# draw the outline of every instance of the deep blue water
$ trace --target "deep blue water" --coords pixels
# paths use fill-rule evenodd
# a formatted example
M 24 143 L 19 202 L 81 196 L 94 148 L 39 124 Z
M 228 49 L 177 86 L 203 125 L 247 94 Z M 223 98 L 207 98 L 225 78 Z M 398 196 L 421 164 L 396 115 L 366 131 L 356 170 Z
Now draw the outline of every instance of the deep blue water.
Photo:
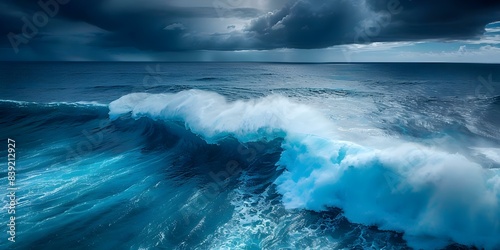
M 500 65 L 460 64 L 291 64 L 225 63 L 0 63 L 0 137 L 2 141 L 0 192 L 4 205 L 1 211 L 2 224 L 8 224 L 7 169 L 7 137 L 16 140 L 16 197 L 16 243 L 9 242 L 6 225 L 0 238 L 0 249 L 371 249 L 431 249 L 465 247 L 500 249 L 500 69 Z

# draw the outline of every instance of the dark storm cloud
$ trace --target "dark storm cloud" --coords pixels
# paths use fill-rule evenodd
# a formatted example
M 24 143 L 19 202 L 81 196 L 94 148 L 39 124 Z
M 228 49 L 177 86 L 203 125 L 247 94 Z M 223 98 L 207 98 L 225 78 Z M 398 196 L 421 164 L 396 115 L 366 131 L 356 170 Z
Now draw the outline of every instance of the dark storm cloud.
M 298 1 L 285 7 L 278 11 L 259 18 L 253 21 L 247 31 L 256 36 L 260 40 L 264 42 L 260 45 L 264 48 L 286 47 L 291 48 L 322 48 L 337 44 L 348 43 L 352 42 L 347 35 L 351 32 L 358 21 L 364 18 L 360 9 L 364 8 L 363 4 L 352 1 L 331 1 L 311 0 L 309 1 Z
M 164 24 L 170 21 L 185 18 L 218 18 L 219 14 L 216 8 L 210 7 L 183 7 L 169 6 L 168 4 L 153 0 L 134 2 L 120 6 L 119 1 L 103 0 L 63 0 L 69 2 L 66 4 L 55 4 L 59 6 L 55 18 L 63 18 L 75 21 L 82 21 L 110 31 L 130 29 L 151 25 L 155 26 Z M 9 10 L 18 10 L 16 14 L 10 14 L 11 24 L 14 23 L 20 24 L 19 20 L 21 16 L 31 17 L 37 12 L 44 10 L 37 1 L 25 1 L 27 0 L 7 1 L 3 0 L 4 4 L 4 12 L 8 14 Z M 224 12 L 225 17 L 241 18 L 245 19 L 258 17 L 262 12 L 256 9 L 248 8 L 235 8 Z M 40 0 L 43 2 L 48 2 L 57 3 L 56 0 Z M 6 16 L 4 13 L 0 12 L 2 16 Z M 54 9 L 53 5 L 48 9 Z M 14 25 L 19 29 L 20 25 Z
M 439 1 L 419 0 L 291 0 L 282 7 L 272 11 L 238 5 L 221 10 L 211 3 L 191 0 L 184 5 L 171 1 L 149 0 L 140 1 L 124 0 L 41 0 L 41 2 L 60 3 L 56 12 L 53 5 L 49 6 L 49 17 L 47 24 L 37 28 L 38 32 L 27 39 L 22 32 L 31 29 L 25 25 L 27 21 L 33 23 L 33 18 L 43 9 L 36 0 L 0 0 L 0 31 L 3 35 L 0 46 L 7 49 L 11 46 L 13 37 L 7 34 L 16 34 L 18 39 L 25 38 L 19 46 L 24 46 L 44 56 L 48 56 L 47 51 L 56 55 L 72 54 L 71 44 L 89 49 L 130 48 L 148 51 L 231 50 L 290 48 L 323 48 L 341 44 L 364 43 L 390 41 L 411 41 L 431 39 L 442 40 L 471 39 L 480 36 L 484 31 L 484 26 L 491 22 L 500 20 L 500 1 L 483 0 L 469 1 L 443 0 Z M 73 27 L 82 24 L 95 28 L 95 30 L 81 32 L 79 36 L 74 34 L 64 36 L 64 29 L 71 31 Z M 222 20 L 228 22 L 221 25 L 223 31 L 215 32 L 208 20 Z M 238 20 L 247 21 L 248 25 L 243 29 L 238 29 L 230 20 Z M 56 50 L 57 44 L 65 44 L 64 49 Z
M 334 45 L 354 43 L 359 43 L 437 39 L 447 40 L 454 39 L 467 39 L 480 36 L 484 31 L 484 26 L 490 22 L 500 20 L 500 1 L 467 1 L 445 0 L 440 1 L 422 0 L 374 0 L 358 1 L 338 0 L 332 1 L 310 0 L 299 0 L 291 3 L 280 10 L 254 20 L 248 30 L 253 33 L 261 40 L 265 41 L 268 48 L 282 47 L 297 48 L 322 48 Z
M 40 44 L 47 42 L 42 39 L 43 33 L 50 33 L 54 28 L 54 20 L 77 23 L 83 22 L 102 29 L 106 33 L 95 36 L 95 40 L 87 43 L 87 45 L 104 48 L 124 47 L 128 46 L 144 50 L 175 51 L 218 48 L 225 49 L 217 43 L 225 43 L 234 48 L 238 48 L 236 41 L 243 41 L 238 34 L 230 37 L 223 37 L 215 35 L 206 37 L 191 32 L 191 27 L 177 28 L 171 24 L 183 25 L 181 20 L 213 19 L 220 18 L 221 13 L 214 7 L 195 6 L 191 7 L 181 7 L 169 5 L 168 2 L 155 0 L 139 1 L 95 0 L 41 0 L 48 8 L 45 8 L 36 1 L 16 0 L 18 1 L 1 1 L 0 6 L 3 7 L 0 13 L 2 40 L 1 46 L 5 48 L 14 44 L 16 48 L 29 44 L 30 48 L 37 50 L 43 50 Z M 251 19 L 263 14 L 261 10 L 250 8 L 226 8 L 223 13 L 223 18 Z M 41 28 L 35 22 L 36 17 L 40 12 L 46 13 L 50 20 Z M 203 30 L 203 23 L 195 27 Z M 64 36 L 59 38 L 65 40 Z
M 400 0 L 404 11 L 399 15 L 395 15 L 389 26 L 381 32 L 379 40 L 410 40 L 433 39 L 467 39 L 476 37 L 483 34 L 485 25 L 491 22 L 500 20 L 500 1 L 496 0 L 486 0 L 464 1 L 443 0 L 439 1 L 423 0 L 416 1 L 404 0 Z M 369 8 L 376 12 L 382 11 L 387 8 L 385 2 L 387 1 L 373 1 L 368 1 Z

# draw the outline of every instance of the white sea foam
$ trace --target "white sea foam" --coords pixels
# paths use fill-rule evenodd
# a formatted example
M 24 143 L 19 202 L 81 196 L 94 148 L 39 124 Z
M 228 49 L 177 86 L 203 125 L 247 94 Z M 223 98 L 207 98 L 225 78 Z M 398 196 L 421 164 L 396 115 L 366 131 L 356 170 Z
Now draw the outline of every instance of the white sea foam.
M 484 168 L 459 154 L 449 154 L 434 148 L 426 148 L 413 143 L 403 143 L 393 139 L 390 147 L 371 148 L 349 141 L 339 135 L 334 124 L 312 108 L 275 95 L 255 100 L 227 102 L 225 98 L 215 93 L 197 90 L 191 90 L 172 94 L 131 94 L 124 96 L 110 104 L 110 117 L 114 119 L 130 112 L 134 118 L 145 117 L 157 120 L 184 122 L 187 128 L 210 143 L 214 143 L 228 136 L 232 136 L 243 142 L 280 137 L 284 138 L 282 155 L 277 165 L 287 169 L 276 181 L 277 189 L 283 196 L 283 203 L 288 208 L 308 209 L 319 211 L 331 206 L 343 209 L 346 217 L 352 222 L 378 226 L 382 229 L 404 232 L 409 245 L 416 248 L 437 248 L 452 242 L 492 249 L 500 247 L 500 179 L 498 170 Z M 384 138 L 384 144 L 390 139 Z
M 228 103 L 224 97 L 216 93 L 198 90 L 191 90 L 172 94 L 152 94 L 139 93 L 127 95 L 109 104 L 111 118 L 113 119 L 125 113 L 131 113 L 135 117 L 145 116 L 154 119 L 185 122 L 187 128 L 201 136 L 210 143 L 214 143 L 230 134 L 243 142 L 247 142 L 264 138 L 273 139 L 286 133 L 299 134 L 312 134 L 326 136 L 332 136 L 334 130 L 330 123 L 318 112 L 304 105 L 293 103 L 289 99 L 276 95 L 269 96 L 258 100 L 240 101 Z
M 476 153 L 477 154 L 482 155 L 495 162 L 500 164 L 500 148 L 472 148 Z

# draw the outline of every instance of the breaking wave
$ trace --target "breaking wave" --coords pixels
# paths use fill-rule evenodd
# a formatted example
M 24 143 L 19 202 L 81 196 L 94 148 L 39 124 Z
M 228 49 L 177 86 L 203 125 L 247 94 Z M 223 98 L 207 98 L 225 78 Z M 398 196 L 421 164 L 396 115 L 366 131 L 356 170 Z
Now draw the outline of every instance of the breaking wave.
M 346 217 L 352 222 L 404 233 L 404 238 L 411 247 L 429 249 L 439 248 L 454 243 L 491 249 L 500 247 L 500 174 L 498 170 L 485 168 L 460 154 L 452 154 L 438 148 L 387 138 L 380 138 L 381 144 L 388 145 L 374 148 L 346 139 L 335 128 L 335 124 L 313 108 L 293 101 L 283 96 L 273 95 L 257 99 L 229 102 L 222 96 L 216 93 L 198 90 L 190 90 L 171 94 L 155 94 L 137 93 L 126 95 L 109 104 L 109 117 L 114 120 L 129 115 L 136 119 L 145 117 L 157 121 L 173 122 L 181 125 L 210 144 L 217 144 L 228 138 L 234 138 L 243 143 L 281 139 L 282 154 L 276 164 L 282 173 L 274 182 L 285 208 L 324 211 L 330 208 L 340 208 Z

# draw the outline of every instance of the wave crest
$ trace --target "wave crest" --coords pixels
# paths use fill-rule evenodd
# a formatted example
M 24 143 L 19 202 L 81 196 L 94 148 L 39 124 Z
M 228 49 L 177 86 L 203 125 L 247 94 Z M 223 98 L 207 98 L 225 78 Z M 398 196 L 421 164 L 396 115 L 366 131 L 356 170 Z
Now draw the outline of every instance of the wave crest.
M 233 136 L 242 142 L 246 142 L 258 140 L 271 140 L 283 136 L 287 133 L 299 134 L 298 133 L 327 135 L 333 133 L 329 122 L 316 111 L 304 105 L 294 103 L 288 99 L 278 95 L 274 95 L 255 100 L 229 102 L 222 96 L 216 93 L 199 90 L 190 90 L 172 94 L 155 94 L 137 93 L 124 96 L 109 105 L 111 119 L 115 119 L 121 115 L 131 113 L 133 117 L 149 117 L 156 120 L 177 121 L 185 123 L 187 129 L 201 136 L 209 143 L 215 143 L 222 138 Z

